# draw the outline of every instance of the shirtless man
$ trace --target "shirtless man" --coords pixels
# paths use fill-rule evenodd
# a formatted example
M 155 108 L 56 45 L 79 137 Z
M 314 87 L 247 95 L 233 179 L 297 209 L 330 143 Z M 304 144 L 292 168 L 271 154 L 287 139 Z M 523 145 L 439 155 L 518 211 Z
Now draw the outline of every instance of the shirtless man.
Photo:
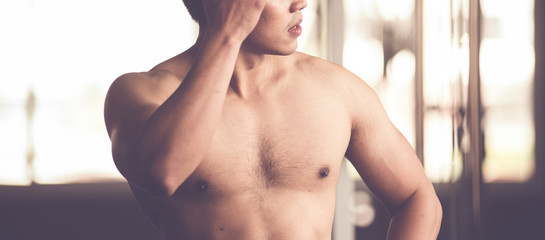
M 296 51 L 297 38 L 301 33 L 302 10 L 306 5 L 306 0 L 184 0 L 194 18 L 199 21 L 200 29 L 198 39 L 193 47 L 146 72 L 125 74 L 117 79 L 110 88 L 105 105 L 105 118 L 112 145 L 113 157 L 120 172 L 127 179 L 138 202 L 166 240 L 218 239 L 257 240 L 263 239 L 296 240 L 331 239 L 336 187 L 342 161 L 345 156 L 351 161 L 369 187 L 393 214 L 387 239 L 436 239 L 441 221 L 441 208 L 433 188 L 412 148 L 391 123 L 373 90 L 357 77 L 340 66 Z

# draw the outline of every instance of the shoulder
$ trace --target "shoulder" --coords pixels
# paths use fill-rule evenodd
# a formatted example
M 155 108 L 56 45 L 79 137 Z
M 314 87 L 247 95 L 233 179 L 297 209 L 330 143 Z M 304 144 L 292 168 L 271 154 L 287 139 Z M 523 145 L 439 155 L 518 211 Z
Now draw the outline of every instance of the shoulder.
M 344 67 L 338 64 L 316 57 L 311 56 L 303 53 L 298 53 L 295 57 L 297 69 L 300 69 L 305 75 L 310 77 L 316 83 L 318 80 L 327 84 L 331 91 L 336 91 L 343 96 L 345 101 L 348 103 L 354 103 L 361 106 L 361 103 L 370 102 L 369 98 L 377 100 L 377 96 L 373 89 L 363 79 Z
M 175 75 L 167 71 L 161 70 L 155 70 L 147 72 L 136 72 L 123 74 L 113 81 L 108 91 L 106 99 L 106 103 L 115 102 L 124 99 L 131 100 L 146 99 L 151 100 L 157 98 L 163 98 L 168 92 L 173 91 L 175 86 L 179 85 L 180 81 Z
M 137 115 L 146 114 L 153 111 L 161 105 L 176 88 L 180 81 L 175 75 L 167 71 L 161 70 L 154 70 L 147 72 L 136 72 L 123 74 L 113 81 L 107 93 L 104 105 L 104 114 L 107 130 L 110 132 L 116 125 L 125 124 L 130 119 L 134 119 Z
M 295 66 L 299 69 L 309 73 L 319 74 L 330 73 L 328 74 L 343 73 L 350 73 L 345 68 L 339 65 L 321 58 L 299 52 L 293 53 L 293 59 Z
M 108 96 L 122 94 L 126 94 L 149 95 L 160 94 L 160 92 L 166 90 L 170 88 L 177 83 L 179 84 L 180 81 L 178 77 L 174 74 L 164 70 L 152 70 L 148 72 L 133 72 L 124 74 L 115 79 L 111 85 L 108 92 Z
M 376 111 L 377 108 L 383 107 L 374 90 L 361 78 L 341 65 L 316 57 L 301 53 L 297 53 L 295 56 L 297 69 L 301 69 L 302 73 L 309 77 L 313 84 L 323 84 L 327 89 L 340 97 L 345 104 L 352 115 L 360 115 Z
M 113 81 L 107 94 L 106 101 L 106 107 L 112 106 L 116 106 L 120 104 L 128 104 L 132 102 L 136 104 L 142 101 L 162 103 L 166 98 L 172 94 L 180 84 L 191 65 L 186 53 L 182 53 L 157 65 L 149 71 L 145 72 L 135 72 L 123 74 Z
M 365 81 L 352 72 L 340 65 L 321 58 L 298 52 L 294 56 L 296 68 L 303 72 L 305 74 L 313 79 L 318 79 L 329 82 L 340 89 L 356 91 L 364 89 L 373 91 L 366 83 Z
M 166 90 L 171 90 L 171 88 L 178 86 L 191 66 L 192 64 L 191 52 L 188 50 L 184 52 L 160 63 L 147 72 L 137 72 L 127 73 L 120 76 L 113 82 L 110 88 L 110 93 L 115 93 L 117 90 L 122 91 L 134 91 L 145 90 L 144 95 L 156 94 L 157 93 Z
M 106 96 L 104 110 L 104 114 L 107 130 L 111 134 L 112 130 L 129 124 L 137 124 L 151 115 L 179 86 L 192 65 L 192 52 L 188 50 L 159 64 L 147 72 L 135 72 L 123 74 L 113 81 Z

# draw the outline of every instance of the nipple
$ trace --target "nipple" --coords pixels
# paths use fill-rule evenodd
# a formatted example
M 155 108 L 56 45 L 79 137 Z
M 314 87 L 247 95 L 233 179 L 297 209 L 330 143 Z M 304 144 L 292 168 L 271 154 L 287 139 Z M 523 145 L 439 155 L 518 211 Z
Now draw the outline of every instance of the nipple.
M 199 192 L 203 193 L 207 191 L 209 187 L 208 184 L 208 182 L 201 180 L 196 182 L 195 187 L 196 191 Z
M 329 172 L 329 168 L 325 167 L 323 169 L 322 167 L 319 171 L 319 174 L 320 178 L 324 178 L 328 176 Z

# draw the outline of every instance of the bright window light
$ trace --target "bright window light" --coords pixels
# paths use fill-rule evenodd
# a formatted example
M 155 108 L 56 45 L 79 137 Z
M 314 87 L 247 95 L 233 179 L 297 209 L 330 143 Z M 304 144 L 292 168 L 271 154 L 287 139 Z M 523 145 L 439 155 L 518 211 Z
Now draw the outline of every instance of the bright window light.
M 88 1 L 66 0 L 39 0 L 29 1 L 5 0 L 0 2 L 0 31 L 6 33 L 0 41 L 0 74 L 0 184 L 27 184 L 32 181 L 44 184 L 116 180 L 122 179 L 111 158 L 110 143 L 105 129 L 102 111 L 106 92 L 113 80 L 123 73 L 148 70 L 158 63 L 179 53 L 191 45 L 196 37 L 196 26 L 190 18 L 182 2 L 178 0 L 124 0 L 114 1 L 102 0 Z M 34 110 L 28 106 L 30 93 L 34 94 L 36 102 Z M 33 160 L 27 164 L 27 158 Z
M 32 183 L 49 184 L 122 180 L 111 157 L 110 142 L 104 125 L 103 112 L 104 99 L 109 86 L 119 75 L 129 72 L 147 71 L 157 64 L 176 55 L 191 46 L 195 41 L 198 29 L 180 0 L 97 0 L 93 1 L 71 0 L 36 0 L 32 1 L 4 0 L 0 2 L 0 30 L 5 37 L 0 39 L 0 103 L 0 184 L 25 185 Z M 320 38 L 319 15 L 322 8 L 318 6 L 319 1 L 312 0 L 305 11 L 304 34 L 300 39 L 299 50 L 318 56 L 322 52 Z M 31 96 L 35 96 L 35 105 L 30 104 Z
M 394 124 L 411 144 L 415 146 L 416 139 L 415 122 L 415 74 L 416 64 L 413 44 L 415 40 L 413 19 L 414 15 L 414 1 L 352 0 L 344 0 L 344 19 L 345 27 L 343 61 L 343 65 L 357 75 L 377 92 L 390 118 Z M 349 168 L 350 176 L 354 179 L 360 179 L 353 168 Z
M 509 182 L 522 183 L 531 179 L 535 172 L 535 158 L 534 154 L 535 142 L 535 127 L 533 112 L 533 78 L 535 67 L 534 32 L 534 0 L 523 0 L 515 2 L 506 0 L 481 0 L 481 6 L 483 14 L 483 38 L 480 51 L 480 68 L 482 84 L 482 99 L 484 111 L 483 125 L 485 150 L 485 157 L 482 168 L 483 179 L 484 183 L 501 182 Z

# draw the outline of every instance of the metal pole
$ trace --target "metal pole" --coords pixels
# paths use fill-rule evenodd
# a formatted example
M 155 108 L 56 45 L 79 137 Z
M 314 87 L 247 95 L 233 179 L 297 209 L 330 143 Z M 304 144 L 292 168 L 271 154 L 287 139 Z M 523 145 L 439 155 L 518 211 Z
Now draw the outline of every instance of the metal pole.
M 423 84 L 423 58 L 424 54 L 423 49 L 423 36 L 424 32 L 423 25 L 423 0 L 415 0 L 416 20 L 416 44 L 415 59 L 416 63 L 415 76 L 415 121 L 416 139 L 415 150 L 423 165 L 424 163 L 424 140 L 423 142 L 424 134 L 424 107 Z
M 32 52 L 31 50 L 29 69 L 30 86 L 29 86 L 25 103 L 26 133 L 26 151 L 25 155 L 26 171 L 26 177 L 30 184 L 35 184 L 36 178 L 35 166 L 35 162 L 34 125 L 34 117 L 36 110 L 37 101 L 35 93 L 34 84 L 34 65 L 34 61 L 35 45 L 33 40 L 29 47 L 34 50 Z M 34 17 L 35 15 L 35 0 L 30 0 L 28 8 L 29 14 L 32 19 L 30 27 L 27 31 L 30 31 L 30 36 L 34 36 L 36 31 L 36 26 L 35 28 L 36 21 Z M 32 39 L 38 39 L 33 37 Z
M 482 239 L 481 224 L 481 164 L 482 148 L 481 139 L 481 113 L 479 63 L 480 33 L 480 4 L 479 0 L 470 0 L 470 20 L 469 18 L 470 54 L 469 81 L 469 125 L 471 149 L 469 154 L 471 177 L 472 213 L 472 229 L 473 239 Z
M 344 16 L 343 1 L 335 0 L 328 0 L 327 3 L 327 59 L 342 66 L 343 63 L 344 36 Z

